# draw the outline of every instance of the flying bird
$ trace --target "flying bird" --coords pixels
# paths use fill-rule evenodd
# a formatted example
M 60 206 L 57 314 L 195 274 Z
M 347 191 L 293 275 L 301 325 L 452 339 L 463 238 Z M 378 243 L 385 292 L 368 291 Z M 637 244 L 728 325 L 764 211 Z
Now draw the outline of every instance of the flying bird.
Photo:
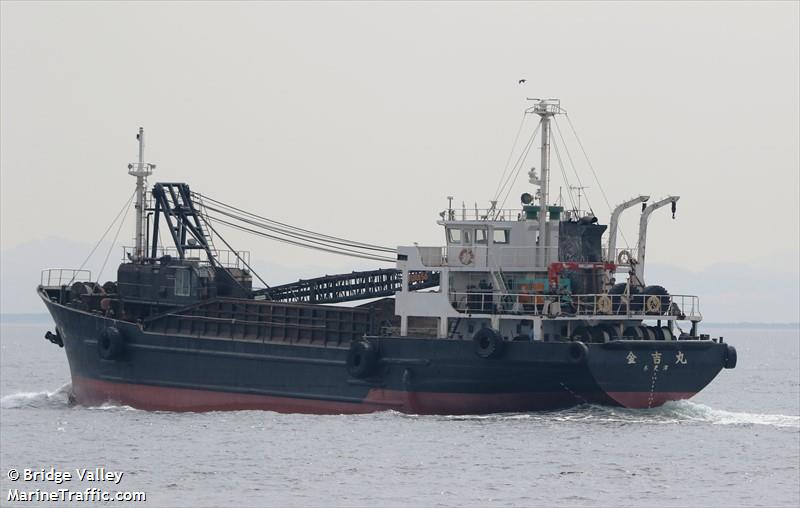
M 526 79 L 520 79 L 518 82 L 518 84 L 522 84 L 526 82 Z

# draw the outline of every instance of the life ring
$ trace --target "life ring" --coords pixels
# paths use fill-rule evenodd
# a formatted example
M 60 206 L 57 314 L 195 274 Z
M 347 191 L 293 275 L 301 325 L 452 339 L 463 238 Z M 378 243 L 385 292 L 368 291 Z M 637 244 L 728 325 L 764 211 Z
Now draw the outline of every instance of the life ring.
M 119 358 L 124 351 L 125 347 L 124 339 L 118 329 L 113 326 L 108 326 L 101 334 L 97 344 L 99 356 L 105 360 L 113 360 Z
M 460 262 L 464 265 L 469 265 L 473 263 L 474 259 L 474 254 L 471 248 L 465 248 L 460 251 L 458 258 Z
M 475 345 L 475 351 L 478 356 L 482 358 L 493 358 L 498 356 L 502 353 L 504 344 L 502 337 L 493 329 L 486 327 L 481 329 L 472 337 Z
M 623 250 L 618 253 L 617 258 L 617 264 L 621 265 L 625 265 L 629 264 L 631 260 L 631 256 L 630 252 L 626 250 Z
M 610 314 L 612 310 L 612 301 L 610 297 L 606 295 L 599 295 L 596 300 L 596 309 L 598 313 L 603 314 Z
M 347 372 L 353 377 L 357 378 L 361 378 L 366 376 L 373 372 L 377 364 L 378 357 L 378 353 L 376 348 L 372 342 L 362 339 L 352 343 L 346 359 Z
M 661 314 L 661 297 L 658 295 L 651 295 L 646 298 L 645 302 L 646 314 Z

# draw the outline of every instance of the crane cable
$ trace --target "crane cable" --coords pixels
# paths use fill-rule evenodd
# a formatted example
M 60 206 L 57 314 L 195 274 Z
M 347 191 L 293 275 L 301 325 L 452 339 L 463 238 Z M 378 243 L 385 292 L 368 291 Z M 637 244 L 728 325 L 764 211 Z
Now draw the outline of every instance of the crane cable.
M 510 183 L 513 174 L 513 180 L 515 182 L 531 148 L 534 140 L 541 126 L 541 121 L 540 121 L 529 138 L 528 142 L 523 150 L 520 154 L 511 170 L 505 182 L 501 187 L 499 192 L 495 196 L 494 200 L 497 201 L 502 193 L 506 191 L 506 195 L 499 209 L 502 209 L 513 187 L 514 183 L 512 182 L 510 187 L 506 190 L 506 186 Z M 514 168 L 516 168 L 516 173 L 514 172 Z
M 308 243 L 288 239 L 266 233 L 265 232 L 250 228 L 228 221 L 216 216 L 209 215 L 210 218 L 217 222 L 238 230 L 282 242 L 298 246 L 336 254 L 378 261 L 391 262 L 396 261 L 393 258 L 385 257 L 352 251 L 348 249 L 336 249 L 319 246 L 315 246 Z
M 553 138 L 551 145 L 554 149 L 559 166 L 564 182 L 567 187 L 567 194 L 573 209 L 576 213 L 579 212 L 578 208 L 576 207 L 574 198 L 571 187 L 570 187 L 558 147 L 558 145 Z
M 302 234 L 290 232 L 283 229 L 268 225 L 256 220 L 243 217 L 225 210 L 208 205 L 204 205 L 205 208 L 223 215 L 231 219 L 236 220 L 278 234 L 293 238 L 299 241 L 334 248 L 333 245 L 342 245 L 362 250 L 355 250 L 341 247 L 341 251 L 363 254 L 363 250 L 375 250 L 364 247 L 355 246 L 351 243 L 325 240 L 318 237 Z
M 588 165 L 601 192 L 601 194 L 608 208 L 609 213 L 613 213 L 613 210 L 602 185 L 593 166 L 572 122 L 568 114 L 565 112 L 565 116 L 570 127 L 586 160 Z M 630 247 L 621 227 L 619 231 L 627 247 Z
M 315 238 L 330 243 L 336 243 L 356 248 L 379 251 L 389 253 L 395 253 L 396 249 L 346 239 L 339 237 L 323 234 L 264 217 L 241 209 L 214 199 L 200 193 L 192 192 L 192 196 L 199 196 L 202 200 L 206 200 L 229 210 L 273 225 L 265 228 L 272 228 L 271 231 L 287 234 L 288 232 L 282 228 L 287 228 L 294 231 L 294 234 L 311 238 Z M 210 205 L 203 203 L 203 206 L 212 209 Z M 219 212 L 221 210 L 214 208 L 214 210 Z
M 553 120 L 558 136 L 561 140 L 563 146 L 569 163 L 577 180 L 578 186 L 582 189 L 588 187 L 584 187 L 576 167 L 574 163 L 565 140 L 562 134 L 559 126 L 555 116 L 554 115 Z M 590 212 L 595 215 L 593 208 L 589 199 L 588 194 L 584 194 Z M 569 185 L 566 179 L 566 175 L 564 175 L 565 179 L 565 182 L 569 188 Z
M 522 119 L 519 126 L 514 139 L 511 149 L 509 153 L 504 167 L 503 172 L 497 185 L 494 195 L 497 196 L 501 193 L 500 186 L 504 179 L 508 170 L 509 170 L 509 166 L 520 135 L 522 131 L 525 121 L 528 117 L 527 112 L 523 112 Z
M 136 193 L 135 189 L 129 198 L 119 211 L 95 245 L 76 271 L 67 285 L 69 285 L 73 283 L 77 274 L 81 271 L 97 249 L 106 236 L 123 213 L 126 213 Z

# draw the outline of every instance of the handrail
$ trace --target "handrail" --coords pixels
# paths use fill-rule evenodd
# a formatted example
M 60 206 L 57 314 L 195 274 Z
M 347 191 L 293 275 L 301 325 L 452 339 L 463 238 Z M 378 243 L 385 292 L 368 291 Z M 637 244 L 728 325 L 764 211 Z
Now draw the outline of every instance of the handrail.
M 506 221 L 510 222 L 526 220 L 526 213 L 520 208 L 507 209 L 477 208 L 465 208 L 445 210 L 439 214 L 444 222 L 479 221 Z M 576 220 L 588 216 L 594 216 L 590 210 L 565 209 L 561 212 L 569 220 Z M 550 211 L 546 210 L 548 220 L 550 220 Z
M 222 267 L 246 269 L 250 262 L 250 251 L 242 251 L 220 250 L 218 249 L 213 251 L 216 259 Z M 169 255 L 177 258 L 179 253 L 176 247 L 160 247 L 157 251 L 158 257 Z M 210 264 L 205 253 L 202 249 L 197 249 L 198 257 L 187 257 L 187 259 L 199 262 L 204 265 Z M 129 261 L 129 254 L 136 252 L 134 247 L 124 246 L 122 261 Z
M 40 286 L 45 287 L 60 287 L 64 285 L 69 285 L 75 282 L 92 282 L 91 270 L 64 268 L 48 268 L 41 270 L 40 278 Z
M 583 316 L 587 317 L 608 316 L 616 316 L 639 319 L 655 319 L 669 317 L 685 320 L 697 320 L 702 319 L 698 297 L 694 295 L 631 295 L 589 294 L 583 295 L 499 292 L 490 290 L 465 292 L 449 292 L 449 300 L 454 309 L 462 313 L 477 314 L 511 314 L 555 317 L 564 316 Z
M 446 210 L 440 213 L 440 217 L 445 221 L 511 221 L 509 222 L 524 220 L 524 215 L 520 208 L 512 209 L 473 208 L 472 208 L 456 209 Z

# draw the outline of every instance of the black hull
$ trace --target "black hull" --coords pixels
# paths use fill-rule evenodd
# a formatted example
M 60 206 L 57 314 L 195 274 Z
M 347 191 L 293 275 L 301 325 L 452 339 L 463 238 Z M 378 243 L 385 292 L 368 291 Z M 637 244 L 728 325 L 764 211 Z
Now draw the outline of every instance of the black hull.
M 508 342 L 498 358 L 478 357 L 473 341 L 413 338 L 377 337 L 369 339 L 377 346 L 379 358 L 375 371 L 359 379 L 347 373 L 348 344 L 315 346 L 293 343 L 215 338 L 146 332 L 137 324 L 111 319 L 61 305 L 42 295 L 66 349 L 71 372 L 73 396 L 79 404 L 94 405 L 112 401 L 147 410 L 197 411 L 254 409 L 306 413 L 359 413 L 388 410 L 417 414 L 478 414 L 543 410 L 589 403 L 640 408 L 655 407 L 669 401 L 689 398 L 706 386 L 726 364 L 729 346 L 710 341 L 622 341 L 587 345 L 587 354 L 575 356 L 575 342 Z M 113 325 L 124 339 L 124 350 L 113 359 L 102 359 L 97 344 L 103 332 Z

